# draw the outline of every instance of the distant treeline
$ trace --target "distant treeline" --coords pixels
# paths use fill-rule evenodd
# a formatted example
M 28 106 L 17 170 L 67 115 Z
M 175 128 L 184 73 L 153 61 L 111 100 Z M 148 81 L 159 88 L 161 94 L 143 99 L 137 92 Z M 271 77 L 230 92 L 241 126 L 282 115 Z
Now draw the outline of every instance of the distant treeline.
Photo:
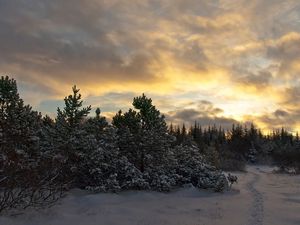
M 231 129 L 226 130 L 220 126 L 212 125 L 214 126 L 201 127 L 196 121 L 194 125 L 187 129 L 183 123 L 182 127 L 171 124 L 169 127 L 170 134 L 176 137 L 175 145 L 183 144 L 191 141 L 196 143 L 200 150 L 210 161 L 216 167 L 227 170 L 243 169 L 247 161 L 253 163 L 260 163 L 277 164 L 283 170 L 290 168 L 300 169 L 300 145 L 298 132 L 294 135 L 283 128 L 274 130 L 274 131 L 268 134 L 264 135 L 260 129 L 256 127 L 253 123 L 248 126 L 240 124 L 233 124 Z
M 240 139 L 244 139 L 249 141 L 258 139 L 263 139 L 271 141 L 294 144 L 299 142 L 299 135 L 297 131 L 295 135 L 283 127 L 280 129 L 275 129 L 267 134 L 263 134 L 260 128 L 257 127 L 252 123 L 248 125 L 243 125 L 242 123 L 232 124 L 232 129 L 226 129 L 221 126 L 213 125 L 209 125 L 201 126 L 196 120 L 194 124 L 187 129 L 184 122 L 181 126 L 179 125 L 173 125 L 173 122 L 169 126 L 169 130 L 170 134 L 175 135 L 177 139 L 176 144 L 183 143 L 183 142 L 192 138 L 199 146 L 206 145 L 210 146 L 212 144 L 223 144 L 228 140 L 237 138 Z

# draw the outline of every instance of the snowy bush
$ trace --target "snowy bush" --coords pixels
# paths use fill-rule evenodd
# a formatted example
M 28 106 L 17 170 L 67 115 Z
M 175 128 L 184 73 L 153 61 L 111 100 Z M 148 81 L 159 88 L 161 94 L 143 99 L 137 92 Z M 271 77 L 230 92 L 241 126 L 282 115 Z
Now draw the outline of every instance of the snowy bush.
M 216 170 L 214 170 L 211 168 L 203 168 L 203 170 L 201 170 L 195 171 L 195 172 L 192 176 L 192 184 L 196 187 L 202 189 L 211 189 L 217 192 L 220 192 L 226 190 L 228 187 L 228 182 L 225 175 L 221 172 Z
M 119 184 L 122 190 L 145 190 L 150 189 L 149 183 L 143 178 L 143 174 L 132 164 L 128 161 L 126 157 L 122 156 L 118 161 L 117 164 L 118 174 L 117 178 L 119 182 Z
M 192 183 L 196 187 L 203 189 L 212 189 L 216 191 L 223 191 L 228 187 L 228 183 L 225 176 L 222 172 L 218 170 L 214 167 L 207 164 L 201 155 L 200 151 L 196 145 L 190 144 L 192 145 L 182 145 L 178 146 L 174 149 L 174 153 L 176 160 L 175 168 L 179 179 L 176 183 Z
M 116 145 L 116 129 L 112 127 L 106 127 L 103 131 L 99 139 L 91 149 L 83 155 L 78 166 L 78 185 L 82 188 L 99 192 L 117 192 L 123 190 L 131 190 L 135 189 L 140 190 L 149 188 L 148 183 L 143 178 L 143 174 L 131 163 L 128 160 L 125 156 L 120 155 L 119 149 Z
M 175 179 L 172 179 L 172 177 L 165 175 L 159 175 L 155 174 L 157 175 L 153 175 L 153 178 L 151 184 L 152 189 L 155 190 L 163 192 L 167 192 L 171 190 L 175 185 L 176 183 Z

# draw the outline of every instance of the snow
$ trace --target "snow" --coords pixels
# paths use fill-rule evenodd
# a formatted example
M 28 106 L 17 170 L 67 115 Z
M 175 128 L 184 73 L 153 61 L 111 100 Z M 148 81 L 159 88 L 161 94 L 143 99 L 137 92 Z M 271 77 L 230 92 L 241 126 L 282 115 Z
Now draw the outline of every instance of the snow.
M 294 176 L 272 173 L 273 168 L 265 166 L 247 166 L 247 173 L 235 173 L 239 179 L 238 184 L 234 184 L 232 190 L 224 193 L 216 193 L 208 191 L 199 191 L 199 189 L 189 186 L 168 193 L 164 193 L 140 191 L 129 191 L 118 194 L 92 194 L 86 191 L 77 190 L 73 190 L 64 198 L 54 206 L 50 208 L 37 210 L 31 209 L 27 209 L 23 214 L 11 216 L 0 216 L 0 225 L 102 225 L 153 225 L 248 225 L 300 225 L 300 176 Z

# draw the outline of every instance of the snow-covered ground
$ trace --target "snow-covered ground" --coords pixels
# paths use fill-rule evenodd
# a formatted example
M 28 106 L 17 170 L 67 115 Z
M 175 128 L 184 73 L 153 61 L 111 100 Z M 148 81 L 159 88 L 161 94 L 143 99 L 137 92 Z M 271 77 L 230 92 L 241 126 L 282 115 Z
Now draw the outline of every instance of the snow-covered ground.
M 300 176 L 294 176 L 278 174 L 273 174 L 271 168 L 262 166 L 249 166 L 246 173 L 238 173 L 239 183 L 235 185 L 232 190 L 224 194 L 213 193 L 206 191 L 200 191 L 192 187 L 183 188 L 167 194 L 154 192 L 126 192 L 119 194 L 90 194 L 84 191 L 74 190 L 70 193 L 56 205 L 47 209 L 37 210 L 29 209 L 20 215 L 10 216 L 0 216 L 0 225 L 106 225 L 213 225 L 267 225 L 300 225 Z

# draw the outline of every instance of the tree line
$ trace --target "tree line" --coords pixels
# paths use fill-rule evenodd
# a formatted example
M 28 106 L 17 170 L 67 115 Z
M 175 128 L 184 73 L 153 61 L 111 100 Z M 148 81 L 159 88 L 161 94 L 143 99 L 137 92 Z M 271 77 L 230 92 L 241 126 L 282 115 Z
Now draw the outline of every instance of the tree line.
M 294 135 L 286 130 L 285 128 L 277 129 L 265 134 L 252 123 L 248 126 L 240 124 L 233 124 L 231 129 L 226 130 L 223 128 L 215 125 L 204 127 L 195 122 L 195 124 L 188 129 L 186 129 L 185 125 L 179 126 L 170 125 L 169 132 L 176 137 L 176 145 L 188 142 L 195 142 L 199 149 L 210 163 L 218 168 L 225 170 L 244 170 L 245 166 L 247 162 L 251 163 L 270 164 L 279 166 L 282 171 L 286 171 L 290 169 L 295 170 L 296 174 L 300 172 L 300 144 L 298 132 Z

